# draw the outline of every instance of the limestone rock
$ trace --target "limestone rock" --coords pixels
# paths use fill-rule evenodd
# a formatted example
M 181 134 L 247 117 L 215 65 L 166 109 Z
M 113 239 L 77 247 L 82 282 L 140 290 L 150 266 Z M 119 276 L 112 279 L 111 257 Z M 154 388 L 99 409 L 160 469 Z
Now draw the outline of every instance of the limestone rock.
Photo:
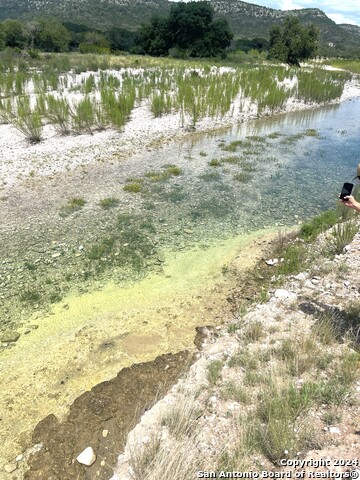
M 15 463 L 11 464 L 8 464 L 4 465 L 4 469 L 6 473 L 13 473 L 17 468 L 17 464 Z
M 297 295 L 294 293 L 287 290 L 281 289 L 277 289 L 274 294 L 275 298 L 279 300 L 283 303 L 291 303 L 296 301 L 297 299 Z
M 269 259 L 264 262 L 269 266 L 274 266 L 278 264 L 279 262 L 280 261 L 276 258 L 272 259 Z
M 80 464 L 82 464 L 86 466 L 90 466 L 94 464 L 96 460 L 96 455 L 92 447 L 87 447 L 85 450 L 78 455 L 77 460 Z
M 306 280 L 304 284 L 304 287 L 314 290 L 316 290 L 316 286 L 309 280 Z
M 10 343 L 15 342 L 19 339 L 20 335 L 18 332 L 14 331 L 6 331 L 1 334 L 0 335 L 0 341 L 6 343 Z
M 294 279 L 301 281 L 303 281 L 307 280 L 308 276 L 307 273 L 303 272 L 300 272 L 300 273 L 294 276 Z

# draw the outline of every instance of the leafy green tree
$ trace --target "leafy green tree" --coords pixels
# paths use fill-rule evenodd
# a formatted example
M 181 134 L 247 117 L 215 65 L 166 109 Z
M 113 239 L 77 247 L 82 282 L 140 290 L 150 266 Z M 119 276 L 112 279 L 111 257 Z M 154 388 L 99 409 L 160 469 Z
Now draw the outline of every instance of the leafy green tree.
M 225 19 L 214 20 L 214 11 L 211 5 L 205 1 L 192 2 L 187 3 L 181 2 L 172 4 L 169 17 L 156 17 L 151 20 L 150 24 L 142 26 L 138 33 L 136 42 L 143 50 L 146 54 L 162 56 L 168 55 L 170 49 L 176 56 L 207 57 L 219 55 L 224 55 L 226 49 L 230 44 L 233 36 Z
M 34 47 L 35 47 L 41 50 L 52 52 L 59 52 L 68 51 L 71 38 L 71 35 L 67 28 L 61 23 L 55 19 L 51 19 L 47 20 L 39 20 L 39 27 L 36 33 L 34 40 Z
M 5 45 L 12 48 L 24 48 L 26 41 L 26 36 L 24 27 L 22 23 L 17 20 L 8 19 L 2 22 L 2 28 L 5 35 Z
M 209 57 L 223 54 L 225 50 L 230 44 L 233 37 L 227 22 L 224 18 L 214 21 L 214 11 L 211 5 L 205 1 L 198 1 L 200 2 L 178 3 L 172 5 L 169 18 L 169 27 L 173 43 L 173 46 L 181 50 L 186 50 L 191 57 Z
M 300 66 L 300 61 L 313 57 L 316 53 L 318 45 L 319 33 L 318 29 L 313 25 L 302 25 L 297 17 L 291 16 L 287 16 L 282 26 L 276 25 L 270 29 L 269 53 L 268 58 L 275 59 L 293 65 Z
M 269 47 L 269 41 L 264 38 L 258 37 L 254 37 L 256 38 L 250 39 L 246 38 L 238 39 L 234 42 L 235 44 L 235 49 L 239 49 L 247 53 L 251 50 L 258 50 L 259 52 L 268 51 Z
M 141 47 L 144 53 L 155 56 L 165 56 L 168 54 L 168 50 L 172 47 L 172 43 L 169 28 L 169 23 L 167 17 L 160 17 L 156 16 L 151 19 L 150 24 L 142 26 L 138 32 L 135 42 L 137 46 Z
M 193 2 L 185 3 L 181 2 L 173 4 L 171 7 L 169 19 L 169 27 L 174 45 L 181 49 L 185 49 L 202 39 L 208 34 L 213 18 L 213 10 L 209 3 L 201 1 L 199 2 Z
M 5 32 L 3 30 L 2 24 L 0 24 L 0 51 L 4 49 L 5 47 Z
M 94 31 L 84 33 L 83 42 L 79 44 L 79 49 L 81 53 L 108 53 L 110 50 L 110 45 L 107 39 L 104 35 Z
M 28 43 L 28 47 L 33 50 L 36 38 L 41 28 L 40 24 L 38 21 L 34 20 L 35 21 L 30 21 L 25 23 L 24 28 L 26 35 Z
M 129 51 L 135 45 L 135 41 L 136 33 L 117 27 L 114 27 L 105 33 L 106 37 L 109 42 L 111 50 L 118 50 Z

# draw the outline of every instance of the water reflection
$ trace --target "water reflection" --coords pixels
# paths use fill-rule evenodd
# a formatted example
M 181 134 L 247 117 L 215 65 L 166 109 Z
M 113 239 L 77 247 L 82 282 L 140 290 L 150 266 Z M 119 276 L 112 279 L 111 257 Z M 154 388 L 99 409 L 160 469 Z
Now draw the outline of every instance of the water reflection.
M 199 234 L 206 235 L 205 229 L 196 224 L 201 220 L 219 235 L 235 231 L 246 231 L 274 224 L 293 224 L 298 218 L 305 219 L 335 205 L 338 191 L 344 181 L 353 178 L 356 166 L 359 161 L 360 137 L 357 119 L 360 112 L 360 100 L 342 104 L 288 114 L 239 125 L 222 134 L 208 134 L 191 142 L 172 144 L 151 155 L 151 165 L 157 167 L 169 158 L 181 168 L 183 173 L 176 181 L 177 188 L 181 188 L 181 196 L 171 183 L 157 193 L 158 208 L 153 213 L 165 216 L 170 224 L 180 220 L 195 229 L 199 226 Z M 252 173 L 245 173 L 245 168 Z

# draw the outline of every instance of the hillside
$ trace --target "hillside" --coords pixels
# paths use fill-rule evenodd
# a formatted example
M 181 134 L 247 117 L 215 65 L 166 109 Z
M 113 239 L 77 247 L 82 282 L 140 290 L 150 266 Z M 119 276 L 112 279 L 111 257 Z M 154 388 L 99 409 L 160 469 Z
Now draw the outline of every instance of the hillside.
M 96 0 L 0 0 L 0 20 L 11 18 L 31 19 L 41 16 L 54 16 L 66 21 L 84 24 L 104 30 L 116 26 L 130 30 L 136 30 L 142 23 L 146 22 L 154 15 L 165 15 L 169 10 L 172 3 L 167 0 L 104 0 L 100 2 Z M 326 16 L 324 12 L 316 8 L 282 11 L 247 3 L 237 0 L 210 0 L 217 16 L 226 17 L 236 37 L 268 37 L 268 30 L 274 23 L 278 23 L 287 15 L 292 14 L 300 17 L 305 24 L 311 22 L 319 27 L 321 33 L 320 37 L 321 45 L 320 53 L 324 55 L 345 54 L 360 50 L 360 27 L 349 25 L 338 25 Z

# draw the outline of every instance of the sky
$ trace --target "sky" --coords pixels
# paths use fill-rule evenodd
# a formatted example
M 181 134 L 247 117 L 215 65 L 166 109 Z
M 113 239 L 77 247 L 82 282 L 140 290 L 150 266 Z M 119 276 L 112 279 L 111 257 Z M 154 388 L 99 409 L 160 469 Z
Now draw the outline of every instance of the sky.
M 271 8 L 283 10 L 289 10 L 305 8 L 319 8 L 331 19 L 337 23 L 345 23 L 359 25 L 360 27 L 360 0 L 242 0 L 248 3 L 265 6 Z

